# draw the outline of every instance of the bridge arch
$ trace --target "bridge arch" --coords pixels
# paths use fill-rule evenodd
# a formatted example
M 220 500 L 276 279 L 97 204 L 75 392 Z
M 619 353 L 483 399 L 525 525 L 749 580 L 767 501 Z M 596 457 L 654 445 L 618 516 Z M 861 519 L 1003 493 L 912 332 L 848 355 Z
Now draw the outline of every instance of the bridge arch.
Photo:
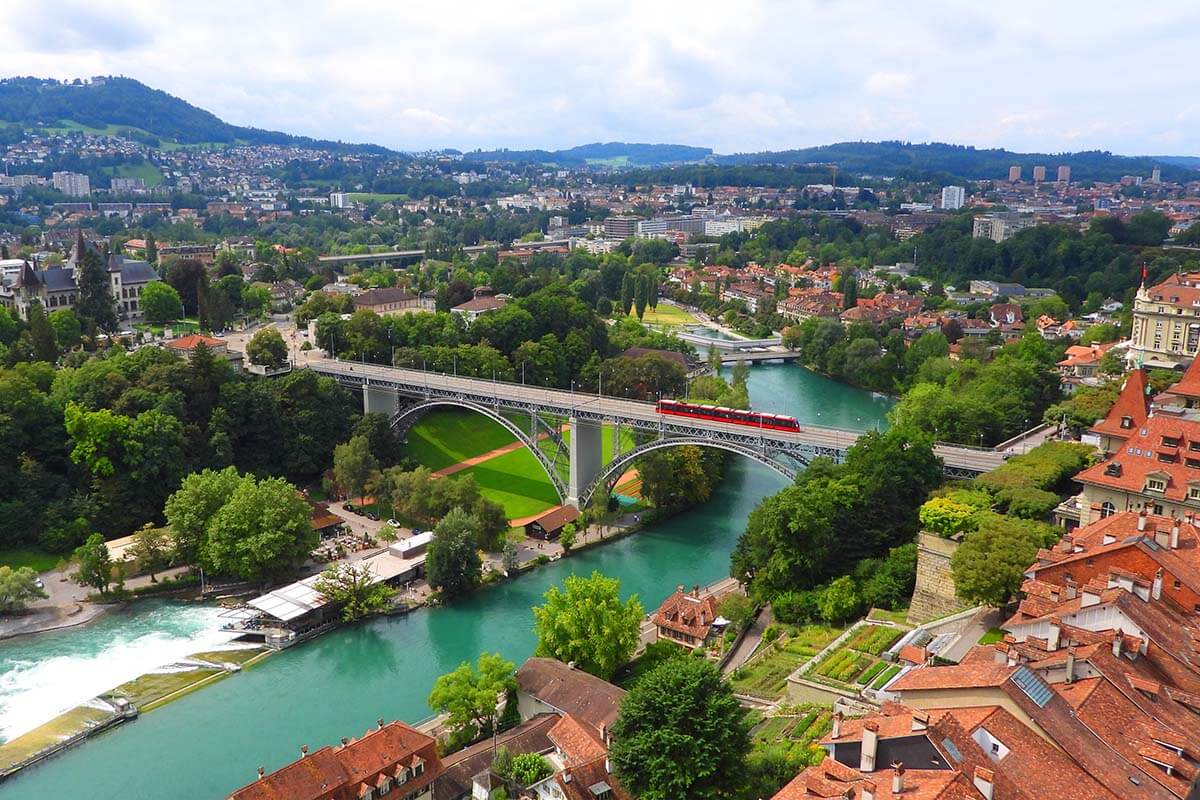
M 629 466 L 640 457 L 657 450 L 686 445 L 693 445 L 720 449 L 749 458 L 770 468 L 790 481 L 795 481 L 797 472 L 763 450 L 732 442 L 702 437 L 670 436 L 645 443 L 621 454 L 603 467 L 579 498 L 579 507 L 583 508 L 589 505 L 595 493 L 602 486 L 612 489 L 612 485 Z M 807 465 L 807 460 L 800 456 L 789 453 L 788 455 Z
M 503 426 L 507 430 L 533 454 L 551 482 L 561 503 L 565 503 L 567 495 L 566 489 L 553 464 L 539 448 L 536 441 L 510 420 L 505 417 L 496 409 L 477 403 L 466 400 L 446 397 L 426 399 L 401 409 L 392 416 L 390 425 L 406 433 L 425 413 L 439 407 L 451 407 L 464 408 L 483 415 Z

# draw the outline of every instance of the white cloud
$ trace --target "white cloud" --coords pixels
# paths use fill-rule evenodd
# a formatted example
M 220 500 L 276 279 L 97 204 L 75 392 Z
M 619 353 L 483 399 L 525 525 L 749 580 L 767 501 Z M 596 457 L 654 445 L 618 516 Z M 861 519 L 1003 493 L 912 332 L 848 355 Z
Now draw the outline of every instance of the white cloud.
M 913 86 L 913 77 L 909 74 L 894 72 L 876 72 L 869 76 L 864 85 L 867 92 L 879 95 L 892 95 L 904 93 Z
M 59 0 L 57 3 L 0 3 L 0 32 L 13 73 L 63 77 L 124 73 L 183 98 L 232 122 L 328 138 L 367 140 L 399 148 L 556 147 L 613 139 L 708 145 L 721 152 L 788 148 L 859 138 L 929 139 L 1030 150 L 1101 148 L 1138 154 L 1167 147 L 1182 153 L 1200 153 L 1200 128 L 1194 125 L 1200 79 L 1192 66 L 1190 34 L 1200 22 L 1200 7 L 1185 0 L 1149 4 L 1135 15 L 1097 14 L 1081 0 L 1050 4 L 1020 0 L 997 6 L 938 0 L 901 6 L 882 0 L 831 3 L 820 0 L 744 0 L 740 3 L 618 0 L 448 0 L 438 3 L 300 0 L 182 6 L 149 0 Z M 1153 61 L 1129 42 L 1154 41 Z

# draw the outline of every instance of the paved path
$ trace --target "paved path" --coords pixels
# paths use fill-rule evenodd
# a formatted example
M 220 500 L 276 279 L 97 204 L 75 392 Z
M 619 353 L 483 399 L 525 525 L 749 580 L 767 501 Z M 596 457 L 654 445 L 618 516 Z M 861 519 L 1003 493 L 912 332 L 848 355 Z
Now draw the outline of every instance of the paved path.
M 762 608 L 723 669 L 723 674 L 728 675 L 743 664 L 756 651 L 762 640 L 766 627 L 773 622 L 773 615 L 770 604 Z
M 960 662 L 967 652 L 978 643 L 979 639 L 992 627 L 998 627 L 1002 621 L 999 611 L 995 609 L 987 609 L 970 620 L 957 639 L 940 653 L 939 656 L 954 662 Z

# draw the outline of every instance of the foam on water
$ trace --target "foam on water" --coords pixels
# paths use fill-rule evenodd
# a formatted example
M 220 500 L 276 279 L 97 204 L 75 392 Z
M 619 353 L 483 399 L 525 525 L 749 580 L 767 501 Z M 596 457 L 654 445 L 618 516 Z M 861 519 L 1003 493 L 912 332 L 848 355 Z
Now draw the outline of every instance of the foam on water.
M 85 627 L 11 641 L 0 644 L 0 742 L 7 741 L 100 694 L 147 673 L 166 669 L 197 652 L 228 647 L 232 634 L 219 630 L 219 608 L 158 602 L 147 614 L 144 607 L 137 614 L 112 613 Z

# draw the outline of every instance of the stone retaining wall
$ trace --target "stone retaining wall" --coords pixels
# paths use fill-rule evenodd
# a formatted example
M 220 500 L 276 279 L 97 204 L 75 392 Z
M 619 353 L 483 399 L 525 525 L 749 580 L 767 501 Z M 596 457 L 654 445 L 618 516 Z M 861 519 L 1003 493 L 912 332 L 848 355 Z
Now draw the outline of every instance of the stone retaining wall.
M 917 535 L 918 556 L 916 582 L 907 618 L 910 623 L 916 624 L 946 616 L 966 607 L 957 597 L 949 560 L 958 547 L 957 542 L 922 531 Z

